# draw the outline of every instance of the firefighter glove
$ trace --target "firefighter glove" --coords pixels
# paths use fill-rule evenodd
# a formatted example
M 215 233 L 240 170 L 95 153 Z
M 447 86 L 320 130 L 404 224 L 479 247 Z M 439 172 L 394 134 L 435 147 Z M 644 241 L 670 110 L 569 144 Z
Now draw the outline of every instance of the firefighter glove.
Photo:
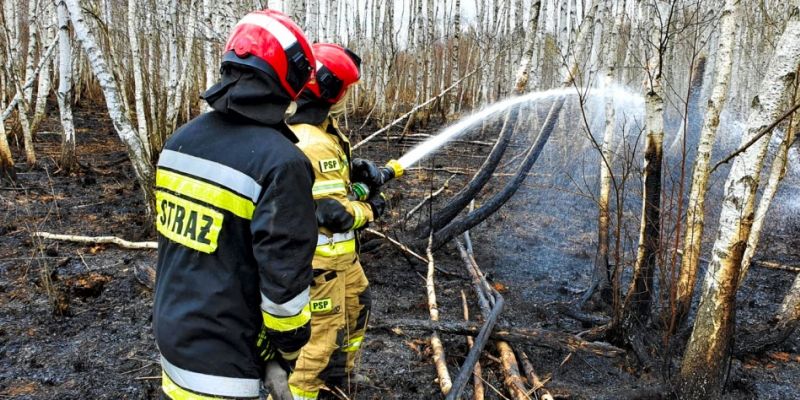
M 369 186 L 371 190 L 376 190 L 384 184 L 384 178 L 379 167 L 374 162 L 363 159 L 357 158 L 352 160 L 352 181 L 365 183 Z
M 377 219 L 384 213 L 386 206 L 386 199 L 383 193 L 378 192 L 371 195 L 369 199 L 368 198 L 366 202 L 371 206 L 373 213 L 375 219 Z
M 318 226 L 323 227 L 334 233 L 341 233 L 346 232 L 354 225 L 354 218 L 340 202 L 334 199 L 328 198 L 323 198 L 316 201 L 316 217 Z
M 277 354 L 277 350 L 270 340 L 266 330 L 266 327 L 262 325 L 258 338 L 256 345 L 258 352 L 259 356 L 263 361 L 267 361 L 274 360 Z

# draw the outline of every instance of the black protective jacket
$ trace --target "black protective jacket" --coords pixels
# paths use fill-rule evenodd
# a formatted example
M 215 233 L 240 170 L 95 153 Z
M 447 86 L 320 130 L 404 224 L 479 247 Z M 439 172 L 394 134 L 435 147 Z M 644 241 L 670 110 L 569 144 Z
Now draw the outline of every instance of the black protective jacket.
M 256 397 L 263 364 L 256 345 L 263 328 L 271 342 L 282 353 L 297 352 L 310 335 L 309 286 L 312 280 L 311 262 L 317 240 L 317 229 L 311 192 L 314 176 L 308 160 L 293 143 L 297 140 L 281 120 L 285 106 L 275 83 L 254 73 L 228 70 L 222 82 L 204 95 L 215 110 L 197 117 L 176 131 L 167 142 L 159 158 L 156 182 L 157 229 L 160 235 L 153 324 L 164 372 L 164 391 L 169 395 L 171 389 L 225 397 Z

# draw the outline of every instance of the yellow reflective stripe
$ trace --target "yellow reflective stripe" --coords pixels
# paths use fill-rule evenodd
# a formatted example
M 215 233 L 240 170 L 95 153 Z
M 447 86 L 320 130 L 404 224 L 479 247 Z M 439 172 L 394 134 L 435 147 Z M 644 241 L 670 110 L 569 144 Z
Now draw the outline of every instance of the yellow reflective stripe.
M 177 193 L 191 197 L 209 204 L 215 207 L 226 210 L 242 218 L 251 220 L 255 209 L 255 205 L 252 201 L 224 188 L 177 173 L 162 169 L 158 169 L 156 179 L 156 186 L 170 190 Z
M 295 400 L 316 400 L 318 396 L 319 391 L 306 391 L 299 388 L 290 384 L 289 387 L 294 399 Z
M 169 398 L 173 400 L 218 400 L 224 398 L 218 397 L 201 395 L 185 390 L 174 383 L 164 371 L 162 371 L 162 390 L 166 395 Z
M 327 257 L 331 257 L 353 253 L 356 251 L 356 243 L 355 238 L 347 241 L 327 244 L 317 246 L 315 251 L 315 255 Z
M 263 320 L 266 327 L 274 331 L 284 332 L 300 328 L 310 321 L 311 315 L 310 307 L 307 303 L 303 308 L 301 312 L 296 315 L 287 317 L 274 316 L 266 312 L 262 311 Z
M 346 195 L 347 194 L 346 187 L 344 180 L 336 179 L 337 180 L 332 180 L 316 181 L 312 188 L 312 193 L 314 197 L 317 197 L 330 194 L 339 193 Z
M 351 203 L 354 213 L 354 221 L 352 229 L 357 229 L 363 226 L 366 222 L 362 208 L 361 204 L 353 202 L 355 203 Z
M 356 351 L 360 348 L 363 341 L 364 336 L 362 335 L 350 339 L 347 345 L 348 346 L 343 347 L 342 350 L 344 352 L 351 352 Z

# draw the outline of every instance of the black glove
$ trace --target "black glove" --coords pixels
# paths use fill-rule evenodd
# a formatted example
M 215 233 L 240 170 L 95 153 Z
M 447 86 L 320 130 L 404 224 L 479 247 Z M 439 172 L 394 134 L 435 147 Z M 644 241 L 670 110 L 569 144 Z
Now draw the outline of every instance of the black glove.
M 357 158 L 352 160 L 351 179 L 354 182 L 361 182 L 369 186 L 371 190 L 376 191 L 385 183 L 383 175 L 379 167 L 374 162 L 363 159 Z
M 376 221 L 384 213 L 386 206 L 386 199 L 382 192 L 376 192 L 369 197 L 366 202 L 371 206 L 373 212 L 373 216 Z
M 281 357 L 277 357 L 278 353 L 276 348 L 271 342 L 267 334 L 266 327 L 262 325 L 257 341 L 256 345 L 258 353 L 260 359 L 264 361 L 270 361 Z
M 344 206 L 337 200 L 329 198 L 323 198 L 315 201 L 316 205 L 316 217 L 318 226 L 323 227 L 334 233 L 340 233 L 347 232 L 353 226 L 354 220 L 353 216 L 349 214 Z

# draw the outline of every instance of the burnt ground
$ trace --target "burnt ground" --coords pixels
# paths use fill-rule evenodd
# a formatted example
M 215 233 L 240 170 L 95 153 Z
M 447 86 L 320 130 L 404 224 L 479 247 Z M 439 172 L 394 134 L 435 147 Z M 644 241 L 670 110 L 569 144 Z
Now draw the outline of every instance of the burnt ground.
M 152 293 L 134 277 L 135 266 L 155 264 L 155 251 L 125 250 L 114 246 L 73 244 L 32 238 L 30 233 L 37 230 L 82 235 L 113 235 L 132 240 L 153 240 L 129 162 L 103 110 L 77 110 L 78 152 L 83 169 L 73 176 L 61 175 L 55 165 L 60 143 L 57 115 L 49 116 L 35 142 L 41 167 L 28 171 L 20 162 L 18 187 L 0 189 L 0 398 L 39 399 L 145 399 L 157 397 L 160 372 L 151 327 Z M 589 327 L 558 312 L 557 304 L 574 302 L 588 283 L 594 238 L 591 201 L 567 190 L 556 190 L 550 175 L 534 174 L 509 204 L 473 231 L 477 261 L 507 300 L 501 323 L 512 326 L 537 327 L 576 333 Z M 352 390 L 351 399 L 441 399 L 425 334 L 372 329 L 359 367 L 372 381 Z M 619 398 L 621 393 L 662 383 L 658 374 L 640 372 L 627 358 L 610 359 L 528 345 L 514 345 L 516 351 L 526 351 L 540 376 L 551 379 L 546 386 L 559 398 Z M 373 317 L 376 324 L 398 318 L 428 319 L 423 276 L 425 267 L 414 263 L 390 245 L 385 244 L 364 255 L 363 262 L 373 290 Z M 736 399 L 780 399 L 796 397 L 800 390 L 800 339 L 797 335 L 766 354 L 733 360 L 727 396 Z M 410 171 L 405 178 L 389 186 L 391 218 L 375 227 L 410 243 L 414 224 L 425 221 L 425 209 L 404 223 L 395 223 L 432 188 L 438 188 L 455 170 L 477 167 L 490 147 L 478 144 L 465 144 L 423 164 L 448 171 Z M 754 267 L 739 298 L 739 333 L 764 328 L 794 279 L 791 273 Z M 442 320 L 461 320 L 460 290 L 467 292 L 473 317 L 478 309 L 454 246 L 447 246 L 434 255 L 438 265 L 456 275 L 437 274 L 437 292 Z M 761 257 L 796 264 L 800 257 L 797 231 L 781 218 L 764 236 Z M 498 364 L 483 356 L 487 398 L 496 399 L 506 397 Z M 466 352 L 464 337 L 443 335 L 451 374 L 455 374 Z M 367 147 L 363 155 L 382 160 L 399 155 L 405 145 L 380 141 Z M 444 195 L 452 194 L 468 177 L 457 175 Z M 489 353 L 497 354 L 490 343 Z M 496 182 L 488 190 L 500 188 Z

